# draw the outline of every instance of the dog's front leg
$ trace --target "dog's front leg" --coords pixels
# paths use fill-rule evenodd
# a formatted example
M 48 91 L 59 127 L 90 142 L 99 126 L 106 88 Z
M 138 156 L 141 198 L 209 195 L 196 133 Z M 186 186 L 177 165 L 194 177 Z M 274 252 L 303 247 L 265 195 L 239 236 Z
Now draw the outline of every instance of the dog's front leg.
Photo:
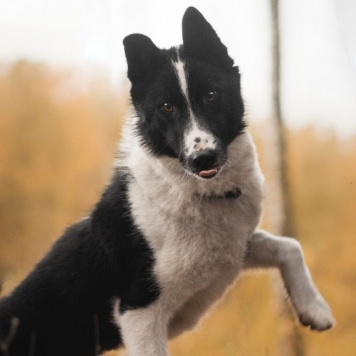
M 124 343 L 128 356 L 168 356 L 167 345 L 167 317 L 157 301 L 156 303 L 143 308 L 128 310 L 119 315 L 119 324 Z
M 290 297 L 292 303 L 298 315 L 300 321 L 303 325 L 312 327 L 311 329 L 320 331 L 330 329 L 335 323 L 331 310 L 317 289 L 313 282 L 307 266 L 304 261 L 303 252 L 299 243 L 295 239 L 283 237 L 278 237 L 264 231 L 256 231 L 250 238 L 244 264 L 244 269 L 253 268 L 265 268 L 274 267 L 279 269 L 286 289 Z

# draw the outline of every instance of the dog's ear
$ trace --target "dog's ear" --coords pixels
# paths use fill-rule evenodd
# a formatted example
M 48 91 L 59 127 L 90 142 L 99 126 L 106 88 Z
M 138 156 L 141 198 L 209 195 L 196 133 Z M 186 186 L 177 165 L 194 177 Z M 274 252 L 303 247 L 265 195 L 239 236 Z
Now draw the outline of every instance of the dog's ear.
M 145 80 L 149 74 L 151 74 L 161 61 L 162 57 L 161 53 L 158 47 L 154 44 L 150 38 L 144 35 L 140 34 L 132 34 L 124 38 L 123 42 L 128 66 L 128 77 L 132 83 L 138 81 Z
M 184 14 L 182 22 L 183 44 L 186 55 L 196 57 L 218 66 L 229 69 L 233 66 L 234 62 L 229 56 L 226 46 L 223 44 L 213 28 L 206 20 L 200 12 L 195 7 L 189 7 Z

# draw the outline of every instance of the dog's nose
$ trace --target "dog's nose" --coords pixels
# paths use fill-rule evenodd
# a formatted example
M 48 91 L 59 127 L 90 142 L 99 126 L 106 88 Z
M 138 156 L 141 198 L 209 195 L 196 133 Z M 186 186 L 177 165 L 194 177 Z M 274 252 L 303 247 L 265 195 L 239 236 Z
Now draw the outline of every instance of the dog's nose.
M 195 170 L 200 171 L 207 170 L 211 169 L 215 167 L 217 163 L 217 155 L 215 150 L 209 149 L 205 149 L 205 150 L 194 152 L 191 156 L 191 160 L 190 158 L 191 165 Z

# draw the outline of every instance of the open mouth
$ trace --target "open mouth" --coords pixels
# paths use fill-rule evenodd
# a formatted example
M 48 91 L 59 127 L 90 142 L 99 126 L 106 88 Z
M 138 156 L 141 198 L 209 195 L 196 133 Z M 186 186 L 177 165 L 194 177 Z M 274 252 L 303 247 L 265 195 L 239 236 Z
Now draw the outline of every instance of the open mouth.
M 218 169 L 216 168 L 214 168 L 212 169 L 199 171 L 198 174 L 200 177 L 209 179 L 210 178 L 214 177 L 218 172 Z

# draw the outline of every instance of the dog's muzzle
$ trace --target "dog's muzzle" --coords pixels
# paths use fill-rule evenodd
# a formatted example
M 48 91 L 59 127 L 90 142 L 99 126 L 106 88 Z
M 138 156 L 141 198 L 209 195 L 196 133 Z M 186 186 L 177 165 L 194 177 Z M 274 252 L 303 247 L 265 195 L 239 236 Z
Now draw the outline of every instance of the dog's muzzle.
M 200 177 L 208 179 L 214 177 L 218 172 L 220 164 L 219 163 L 218 154 L 216 150 L 212 149 L 206 149 L 194 152 L 193 152 L 188 159 L 188 164 L 190 168 L 193 173 L 199 175 Z

